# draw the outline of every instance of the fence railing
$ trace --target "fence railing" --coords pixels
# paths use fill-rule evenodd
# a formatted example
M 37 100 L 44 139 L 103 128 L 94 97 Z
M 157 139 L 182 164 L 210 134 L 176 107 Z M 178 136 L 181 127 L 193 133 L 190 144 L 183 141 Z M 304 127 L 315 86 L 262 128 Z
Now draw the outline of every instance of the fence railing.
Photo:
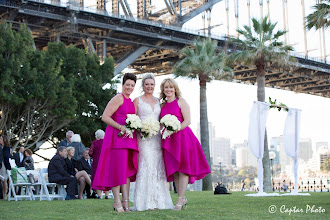
M 324 179 L 311 179 L 300 181 L 298 181 L 298 191 L 301 192 L 330 192 L 330 178 L 325 178 L 327 179 L 322 178 Z M 274 192 L 291 192 L 294 188 L 294 182 L 290 181 L 286 183 L 287 187 L 286 191 L 283 187 L 283 182 L 281 181 L 273 181 L 272 184 L 272 188 Z M 241 183 L 229 183 L 225 185 L 229 192 L 230 191 L 241 191 L 242 187 Z M 253 191 L 257 192 L 258 190 L 258 185 L 257 187 L 255 183 L 245 184 L 243 191 Z

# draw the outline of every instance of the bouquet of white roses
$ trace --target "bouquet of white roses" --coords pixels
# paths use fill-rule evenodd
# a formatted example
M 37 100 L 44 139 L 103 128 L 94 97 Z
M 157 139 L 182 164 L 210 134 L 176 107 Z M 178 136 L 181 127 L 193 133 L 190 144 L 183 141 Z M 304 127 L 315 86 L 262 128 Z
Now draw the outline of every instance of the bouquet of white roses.
M 140 130 L 142 124 L 140 118 L 135 114 L 128 114 L 126 120 L 126 125 L 125 123 L 126 130 L 127 131 L 118 133 L 118 136 L 121 137 L 124 135 L 124 138 L 129 137 L 129 138 L 133 138 L 133 132 L 136 130 Z
M 143 138 L 150 138 L 154 135 L 158 134 L 159 130 L 160 130 L 160 126 L 159 121 L 151 117 L 149 117 L 142 121 L 141 131 L 141 135 L 142 133 Z
M 178 120 L 176 116 L 170 114 L 166 114 L 168 115 L 163 116 L 160 122 L 164 127 L 162 130 L 162 138 L 165 139 L 169 136 L 175 132 L 180 130 L 181 126 L 181 122 Z

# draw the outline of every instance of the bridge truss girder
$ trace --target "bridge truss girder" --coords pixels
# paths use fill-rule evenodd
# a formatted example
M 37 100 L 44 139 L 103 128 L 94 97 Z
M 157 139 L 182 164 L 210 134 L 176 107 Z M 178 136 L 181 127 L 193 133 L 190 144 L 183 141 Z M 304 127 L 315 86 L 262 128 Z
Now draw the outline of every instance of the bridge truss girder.
M 171 72 L 171 68 L 179 58 L 178 51 L 188 44 L 191 44 L 198 35 L 184 32 L 176 28 L 142 22 L 131 19 L 113 16 L 107 16 L 81 11 L 72 11 L 71 9 L 55 6 L 51 6 L 38 2 L 28 2 L 27 4 L 7 6 L 0 1 L 0 12 L 3 16 L 2 19 L 7 19 L 13 10 L 17 10 L 18 14 L 14 18 L 14 20 L 9 20 L 15 29 L 23 22 L 27 24 L 33 34 L 35 44 L 38 49 L 44 49 L 50 40 L 59 40 L 68 45 L 73 44 L 79 48 L 95 46 L 91 53 L 96 53 L 100 56 L 107 57 L 112 56 L 114 58 L 116 67 L 131 53 L 137 48 L 145 47 L 149 48 L 133 61 L 130 66 L 136 69 L 138 73 L 151 72 L 159 74 L 166 74 Z M 268 67 L 266 75 L 266 86 L 271 87 L 284 89 L 323 96 L 330 97 L 330 65 L 310 60 L 298 59 L 299 61 L 297 68 L 290 71 L 286 71 L 272 67 Z M 245 83 L 256 83 L 256 71 L 254 67 L 249 67 L 238 65 L 234 67 L 235 73 L 235 81 Z M 217 39 L 219 48 L 224 47 L 226 43 L 224 39 Z M 76 28 L 69 28 L 73 25 Z

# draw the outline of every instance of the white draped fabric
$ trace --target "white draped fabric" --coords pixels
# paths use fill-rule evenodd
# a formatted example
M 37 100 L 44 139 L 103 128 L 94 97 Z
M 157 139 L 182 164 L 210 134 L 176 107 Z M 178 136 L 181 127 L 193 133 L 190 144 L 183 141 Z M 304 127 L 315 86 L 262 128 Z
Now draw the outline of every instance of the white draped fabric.
M 258 168 L 259 191 L 259 193 L 263 193 L 263 169 L 262 160 L 264 153 L 264 140 L 266 123 L 270 105 L 271 104 L 262 102 L 254 101 L 252 109 L 250 113 L 250 118 L 248 136 L 248 145 L 253 155 L 257 158 L 258 162 L 257 168 Z
M 294 189 L 290 194 L 293 195 L 297 195 L 298 193 L 298 162 L 299 142 L 300 122 L 301 114 L 301 110 L 297 109 L 289 108 L 289 109 L 286 120 L 285 125 L 283 137 L 283 145 L 286 153 L 289 157 L 293 158 L 293 171 L 295 180 Z M 311 195 L 307 193 L 305 194 L 298 194 L 301 195 Z

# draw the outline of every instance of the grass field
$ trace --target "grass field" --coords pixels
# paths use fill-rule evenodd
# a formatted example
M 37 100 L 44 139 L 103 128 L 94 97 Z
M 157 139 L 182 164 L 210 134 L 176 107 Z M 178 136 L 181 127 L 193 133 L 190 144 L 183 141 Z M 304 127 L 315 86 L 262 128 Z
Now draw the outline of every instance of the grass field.
M 179 212 L 171 210 L 161 210 L 138 212 L 123 213 L 119 214 L 113 211 L 112 206 L 113 200 L 92 200 L 50 201 L 24 201 L 16 202 L 0 201 L 0 219 L 204 219 L 275 219 L 297 218 L 312 219 L 330 219 L 330 193 L 326 192 L 320 193 L 310 193 L 312 196 L 293 196 L 271 197 L 249 197 L 243 196 L 249 192 L 234 192 L 228 195 L 213 195 L 213 192 L 187 192 L 186 196 L 188 199 L 188 208 Z M 177 194 L 172 194 L 173 201 L 176 202 Z M 277 209 L 275 213 L 269 213 L 274 210 L 275 205 Z M 289 213 L 291 208 L 291 215 Z

